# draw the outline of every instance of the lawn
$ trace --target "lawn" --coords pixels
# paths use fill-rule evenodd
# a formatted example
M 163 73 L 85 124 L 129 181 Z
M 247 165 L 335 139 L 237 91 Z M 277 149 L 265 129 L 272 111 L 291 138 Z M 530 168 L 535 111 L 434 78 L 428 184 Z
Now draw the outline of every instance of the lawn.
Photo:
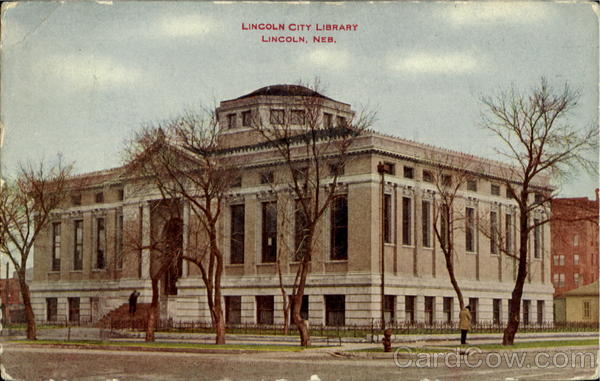
M 256 344 L 224 344 L 220 345 L 200 343 L 182 343 L 160 342 L 121 341 L 78 340 L 67 341 L 63 340 L 15 340 L 9 342 L 16 343 L 21 343 L 41 345 L 68 345 L 90 347 L 98 346 L 107 347 L 128 347 L 151 348 L 155 348 L 159 349 L 164 348 L 204 349 L 219 350 L 241 350 L 264 351 L 284 351 L 293 352 L 307 349 L 298 345 Z M 318 346 L 312 346 L 308 348 L 318 348 Z
M 435 353 L 452 351 L 456 349 L 466 349 L 471 347 L 475 347 L 484 350 L 509 350 L 533 348 L 564 347 L 563 346 L 599 346 L 599 339 L 580 339 L 578 340 L 567 340 L 545 341 L 539 341 L 517 342 L 511 346 L 504 346 L 500 344 L 461 345 L 436 345 L 421 347 L 413 347 L 401 345 L 395 346 L 398 348 L 402 348 L 404 353 Z M 384 352 L 382 347 L 373 348 L 369 348 L 354 350 L 350 352 Z M 410 351 L 405 349 L 410 347 Z M 395 350 L 394 346 L 391 350 Z
M 573 340 L 559 340 L 533 341 L 517 342 L 511 346 L 504 346 L 500 344 L 492 344 L 470 345 L 462 346 L 460 345 L 452 346 L 453 348 L 474 346 L 484 350 L 497 349 L 503 349 L 507 350 L 514 349 L 539 348 L 571 346 L 590 346 L 599 344 L 599 339 L 575 339 Z

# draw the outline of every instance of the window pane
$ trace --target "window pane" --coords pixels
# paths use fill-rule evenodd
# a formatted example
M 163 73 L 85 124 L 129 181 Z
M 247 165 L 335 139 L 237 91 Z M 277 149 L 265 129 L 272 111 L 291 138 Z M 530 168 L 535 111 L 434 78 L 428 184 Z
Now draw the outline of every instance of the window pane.
M 392 214 L 391 195 L 385 193 L 384 198 L 384 242 L 388 243 L 393 242 L 392 237 Z
M 78 220 L 74 222 L 74 259 L 73 266 L 74 270 L 82 270 L 83 248 L 83 220 Z
M 231 255 L 230 262 L 233 264 L 239 264 L 244 263 L 244 241 L 245 237 L 244 233 L 245 223 L 245 217 L 244 204 L 240 205 L 235 205 L 231 206 L 231 238 L 230 245 Z
M 431 203 L 428 201 L 422 201 L 422 241 L 424 247 L 431 247 Z
M 407 197 L 403 197 L 402 202 L 402 234 L 403 232 L 402 243 L 405 245 L 411 245 L 412 239 L 411 235 L 412 229 L 412 210 L 411 199 Z
M 466 240 L 465 244 L 466 250 L 471 252 L 475 251 L 474 232 L 474 209 L 469 207 L 466 208 L 465 231 L 465 240 Z
M 338 196 L 332 201 L 331 222 L 331 259 L 339 260 L 343 260 L 347 259 L 348 239 L 348 221 L 347 196 Z
M 276 202 L 268 202 L 262 204 L 262 263 L 271 263 L 276 261 L 277 251 L 277 206 Z

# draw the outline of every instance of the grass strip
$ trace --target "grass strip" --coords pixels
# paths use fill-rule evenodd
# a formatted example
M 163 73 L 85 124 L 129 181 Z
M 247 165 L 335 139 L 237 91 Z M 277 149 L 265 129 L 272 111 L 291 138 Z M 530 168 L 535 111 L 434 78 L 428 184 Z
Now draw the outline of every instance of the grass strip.
M 399 345 L 391 349 L 393 350 L 397 348 L 411 348 L 410 353 L 433 353 L 454 351 L 456 349 L 466 349 L 470 347 L 476 347 L 483 350 L 490 350 L 494 349 L 503 350 L 509 350 L 533 348 L 564 347 L 563 346 L 599 346 L 599 339 L 579 339 L 577 340 L 536 341 L 522 342 L 518 342 L 511 346 L 504 346 L 500 344 L 461 345 L 434 345 L 427 347 L 411 347 Z M 383 352 L 383 347 L 378 347 L 376 348 L 368 348 L 353 350 L 349 352 Z M 436 346 L 442 347 L 444 348 L 435 348 Z M 408 353 L 410 351 L 404 351 Z
M 224 344 L 218 345 L 214 344 L 192 343 L 145 342 L 129 341 L 111 341 L 89 340 L 73 340 L 69 341 L 63 340 L 14 340 L 10 343 L 32 344 L 41 345 L 64 345 L 87 346 L 91 347 L 98 346 L 121 347 L 159 348 L 180 348 L 220 350 L 242 350 L 265 351 L 281 351 L 294 352 L 301 351 L 306 348 L 298 345 L 294 346 L 288 345 L 266 344 Z M 311 348 L 316 348 L 319 346 L 312 346 Z

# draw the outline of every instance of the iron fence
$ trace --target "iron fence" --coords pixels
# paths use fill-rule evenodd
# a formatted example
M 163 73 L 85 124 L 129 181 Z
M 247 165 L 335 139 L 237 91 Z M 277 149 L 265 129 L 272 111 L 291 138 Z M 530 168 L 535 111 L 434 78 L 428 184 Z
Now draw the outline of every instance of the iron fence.
M 96 321 L 89 319 L 80 319 L 76 321 L 65 319 L 50 321 L 37 321 L 40 327 L 57 328 L 80 327 L 97 327 L 112 330 L 135 330 L 142 331 L 146 330 L 147 324 L 146 315 L 133 318 L 129 317 L 125 318 Z M 309 324 L 309 330 L 312 336 L 319 336 L 329 338 L 351 337 L 363 338 L 369 335 L 381 334 L 381 320 L 374 319 L 368 324 L 359 324 L 332 326 L 321 324 Z M 458 324 L 454 322 L 435 322 L 431 323 L 398 321 L 388 321 L 385 326 L 395 335 L 418 334 L 455 334 L 458 330 Z M 523 333 L 538 332 L 599 332 L 598 323 L 578 322 L 544 322 L 532 324 L 520 324 L 519 331 Z M 156 323 L 156 330 L 168 332 L 185 332 L 210 333 L 214 331 L 210 322 L 204 321 L 179 321 L 172 319 L 159 319 Z M 270 324 L 239 323 L 235 324 L 226 324 L 226 331 L 231 334 L 274 335 L 286 335 L 284 324 Z M 481 321 L 473 324 L 471 333 L 502 333 L 505 327 L 505 323 L 501 324 L 485 321 Z M 289 324 L 287 335 L 294 336 L 298 335 L 298 330 L 294 324 Z M 25 328 L 25 323 L 4 325 L 5 328 Z

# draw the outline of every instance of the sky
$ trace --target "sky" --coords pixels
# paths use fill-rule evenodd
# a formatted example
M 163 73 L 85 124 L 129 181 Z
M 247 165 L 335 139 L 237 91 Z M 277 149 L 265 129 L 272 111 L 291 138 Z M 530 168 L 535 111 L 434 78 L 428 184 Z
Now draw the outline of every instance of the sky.
M 80 173 L 122 165 L 124 144 L 141 125 L 172 118 L 184 111 L 209 107 L 268 85 L 310 82 L 319 77 L 325 96 L 350 104 L 356 110 L 367 109 L 377 112 L 376 131 L 494 159 L 499 140 L 481 127 L 482 98 L 514 85 L 527 91 L 545 76 L 553 86 L 560 87 L 566 82 L 581 93 L 579 105 L 570 117 L 573 124 L 582 128 L 598 125 L 598 8 L 587 2 L 484 2 L 286 3 L 130 2 L 30 2 L 2 4 L 0 119 L 5 128 L 2 162 L 3 176 L 10 177 L 19 162 L 53 159 L 59 151 Z M 555 183 L 561 196 L 594 196 L 594 188 L 598 187 L 598 174 L 573 172 L 571 178 Z M 242 24 L 285 23 L 286 30 L 243 30 Z M 261 42 L 262 36 L 304 37 L 308 43 Z M 316 31 L 317 24 L 358 25 L 350 31 Z M 311 24 L 311 31 L 289 31 L 290 24 Z M 314 43 L 313 36 L 331 37 L 335 42 Z

